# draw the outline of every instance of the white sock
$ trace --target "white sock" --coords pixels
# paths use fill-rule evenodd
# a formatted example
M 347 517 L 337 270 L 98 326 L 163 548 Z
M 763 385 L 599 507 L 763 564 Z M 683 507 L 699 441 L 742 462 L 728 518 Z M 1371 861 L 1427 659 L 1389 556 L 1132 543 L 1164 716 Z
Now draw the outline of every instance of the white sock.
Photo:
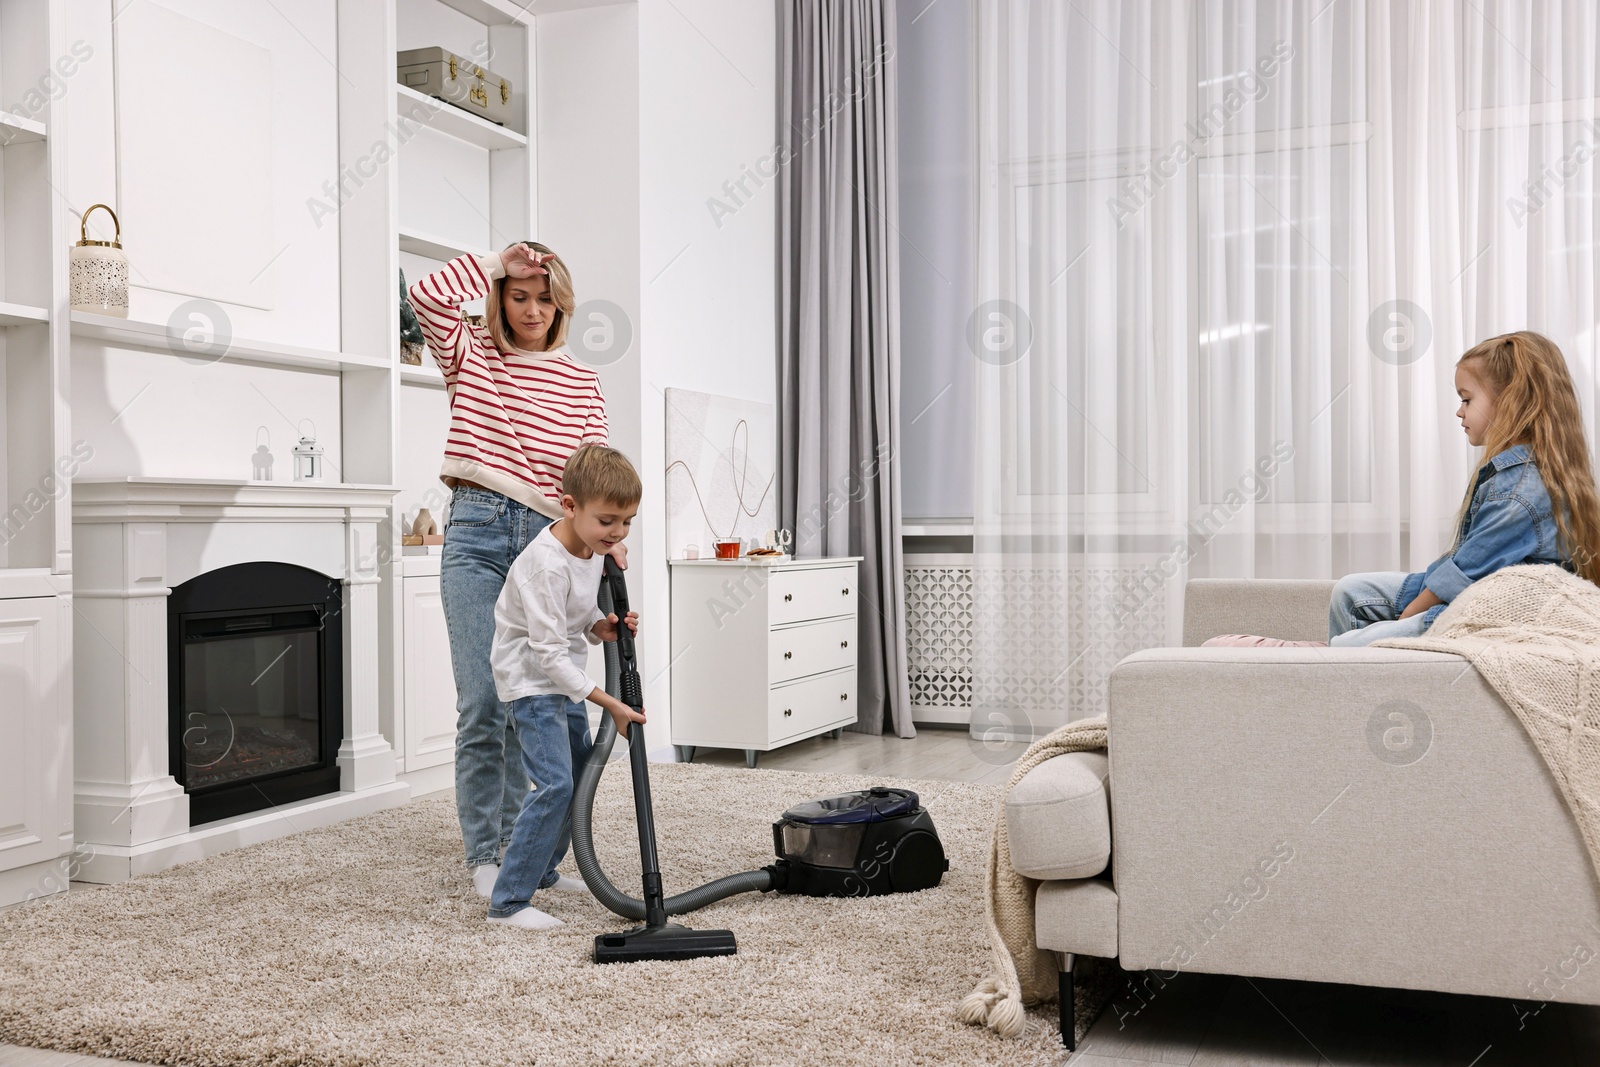
M 557 882 L 545 889 L 563 892 L 588 892 L 588 887 L 581 877 L 577 877 L 560 874 Z
M 476 892 L 482 898 L 490 898 L 500 870 L 499 866 L 495 864 L 484 864 L 472 868 L 472 878 Z
M 492 924 L 499 924 L 528 929 L 553 929 L 564 925 L 562 921 L 530 905 L 509 916 L 501 917 L 489 916 L 487 921 Z

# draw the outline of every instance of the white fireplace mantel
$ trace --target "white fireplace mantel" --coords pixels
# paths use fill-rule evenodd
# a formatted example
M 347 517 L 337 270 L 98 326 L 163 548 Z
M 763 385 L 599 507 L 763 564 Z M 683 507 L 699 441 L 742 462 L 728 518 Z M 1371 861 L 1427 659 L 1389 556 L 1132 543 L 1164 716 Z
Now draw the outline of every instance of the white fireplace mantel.
M 129 478 L 74 481 L 74 686 L 75 829 L 88 881 L 116 881 L 257 841 L 406 802 L 410 787 L 395 780 L 395 753 L 379 728 L 379 640 L 380 525 L 388 519 L 394 486 Z M 344 587 L 344 732 L 338 755 L 341 792 L 191 828 L 188 798 L 169 768 L 167 597 L 174 586 L 221 567 L 265 560 L 302 566 L 341 580 Z

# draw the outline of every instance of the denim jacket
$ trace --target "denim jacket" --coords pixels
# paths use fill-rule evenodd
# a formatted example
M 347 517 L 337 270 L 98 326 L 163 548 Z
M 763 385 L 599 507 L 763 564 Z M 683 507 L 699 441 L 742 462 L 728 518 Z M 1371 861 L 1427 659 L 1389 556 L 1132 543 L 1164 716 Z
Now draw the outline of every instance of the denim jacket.
M 1494 456 L 1478 470 L 1472 500 L 1462 523 L 1456 549 L 1430 564 L 1424 572 L 1409 574 L 1401 586 L 1397 607 L 1402 611 L 1425 587 L 1443 602 L 1424 613 L 1427 626 L 1456 597 L 1473 582 L 1506 567 L 1524 563 L 1552 563 L 1570 567 L 1559 546 L 1557 528 L 1548 491 L 1526 445 L 1516 445 Z

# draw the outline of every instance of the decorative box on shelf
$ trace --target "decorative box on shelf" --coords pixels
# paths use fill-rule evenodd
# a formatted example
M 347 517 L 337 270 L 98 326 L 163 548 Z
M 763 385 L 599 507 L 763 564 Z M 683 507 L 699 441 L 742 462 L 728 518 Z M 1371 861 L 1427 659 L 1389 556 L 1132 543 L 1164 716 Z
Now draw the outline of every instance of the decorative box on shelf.
M 397 72 L 400 83 L 415 91 L 441 99 L 471 113 L 504 126 L 511 118 L 512 85 L 509 81 L 476 63 L 439 47 L 400 51 L 397 55 Z
M 671 560 L 671 738 L 681 760 L 690 761 L 697 747 L 743 749 L 748 767 L 755 767 L 759 753 L 824 733 L 837 734 L 856 720 L 857 566 L 861 556 L 800 560 L 785 555 L 771 562 L 757 558 Z

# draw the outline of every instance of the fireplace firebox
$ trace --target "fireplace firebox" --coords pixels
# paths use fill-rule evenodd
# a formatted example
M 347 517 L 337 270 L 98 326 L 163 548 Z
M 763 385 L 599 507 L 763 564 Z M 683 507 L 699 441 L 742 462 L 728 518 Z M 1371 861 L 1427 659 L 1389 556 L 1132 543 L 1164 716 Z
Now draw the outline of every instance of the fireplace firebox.
M 314 571 L 287 563 L 243 563 L 204 573 L 174 588 L 168 600 L 170 743 L 172 773 L 189 795 L 191 826 L 337 791 L 341 781 L 336 759 L 343 732 L 342 695 L 341 582 Z

